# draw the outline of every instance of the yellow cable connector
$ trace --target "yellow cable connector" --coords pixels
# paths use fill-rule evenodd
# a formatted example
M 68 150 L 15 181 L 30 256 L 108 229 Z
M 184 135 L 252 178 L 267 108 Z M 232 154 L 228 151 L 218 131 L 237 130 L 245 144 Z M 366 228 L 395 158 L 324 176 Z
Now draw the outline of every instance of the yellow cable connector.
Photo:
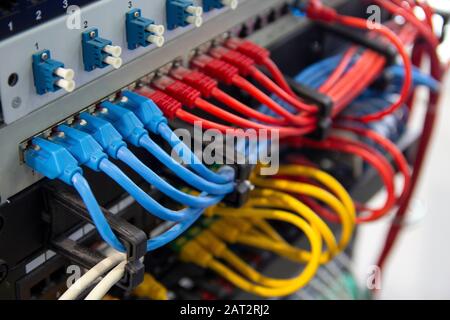
M 133 292 L 133 295 L 140 298 L 147 298 L 151 300 L 168 300 L 168 293 L 166 288 L 158 281 L 154 277 L 149 274 L 145 274 L 143 283 L 136 288 Z

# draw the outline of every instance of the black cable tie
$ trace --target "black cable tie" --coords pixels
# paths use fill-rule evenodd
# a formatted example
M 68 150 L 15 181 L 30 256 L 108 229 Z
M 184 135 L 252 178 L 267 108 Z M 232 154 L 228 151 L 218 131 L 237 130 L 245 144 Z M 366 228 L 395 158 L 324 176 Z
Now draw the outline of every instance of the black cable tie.
M 293 79 L 286 76 L 286 80 L 295 94 L 303 99 L 307 102 L 316 105 L 319 109 L 317 122 L 317 126 L 316 130 L 312 133 L 308 135 L 309 138 L 320 141 L 325 140 L 329 135 L 331 131 L 332 127 L 332 120 L 331 116 L 334 105 L 330 97 L 319 92 L 309 87 L 304 85 L 297 82 Z
M 125 274 L 123 278 L 117 285 L 128 292 L 136 287 L 144 281 L 145 268 L 141 260 L 147 252 L 147 235 L 140 229 L 131 224 L 124 219 L 101 207 L 101 209 L 111 227 L 125 246 L 127 250 L 127 264 L 125 267 Z M 47 197 L 47 204 L 52 217 L 52 223 L 57 219 L 67 219 L 67 213 L 89 223 L 93 223 L 92 218 L 83 202 L 75 193 L 60 182 L 55 181 L 48 184 L 45 189 Z M 82 259 L 83 255 L 79 255 L 78 260 Z M 93 262 L 85 261 L 85 264 Z M 84 258 L 88 257 L 84 254 Z
M 354 30 L 336 25 L 317 22 L 320 28 L 325 31 L 339 37 L 347 40 L 354 43 L 367 48 L 380 54 L 384 56 L 389 66 L 395 63 L 397 55 L 397 50 L 392 46 L 388 44 L 378 41 L 367 36 L 367 34 L 357 32 Z

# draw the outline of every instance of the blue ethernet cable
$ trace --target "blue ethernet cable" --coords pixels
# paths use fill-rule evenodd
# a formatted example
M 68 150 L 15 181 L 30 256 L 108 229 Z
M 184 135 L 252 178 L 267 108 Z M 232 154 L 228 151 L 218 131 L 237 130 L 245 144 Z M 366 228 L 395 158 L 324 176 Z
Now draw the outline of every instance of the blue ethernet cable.
M 101 146 L 88 134 L 79 130 L 61 124 L 57 129 L 64 134 L 55 136 L 51 138 L 57 143 L 63 145 L 76 159 L 82 165 L 84 165 L 95 171 L 102 171 L 115 181 L 125 190 L 143 207 L 152 214 L 163 220 L 178 222 L 182 221 L 190 217 L 194 212 L 194 208 L 188 208 L 178 211 L 174 211 L 166 208 L 151 197 L 139 187 L 125 174 L 115 165 L 108 159 Z M 218 198 L 216 203 L 222 199 Z
M 419 68 L 415 67 L 413 69 L 413 76 L 414 86 L 424 86 L 428 87 L 432 91 L 436 92 L 440 90 L 440 83 L 432 77 L 428 75 L 423 73 Z M 387 68 L 385 72 L 390 76 L 394 78 L 394 84 L 399 85 L 403 80 L 405 75 L 403 66 L 398 65 L 394 65 Z
M 221 199 L 217 197 L 198 197 L 187 194 L 176 189 L 146 166 L 126 147 L 122 147 L 117 151 L 119 159 L 124 159 L 128 165 L 132 168 L 149 183 L 172 199 L 179 202 L 184 205 L 196 208 L 205 208 L 217 204 Z M 77 159 L 80 163 L 87 166 L 94 171 L 100 171 L 99 165 L 100 161 L 107 157 L 102 148 L 94 138 L 94 137 L 84 131 L 69 127 L 65 125 L 60 125 L 57 130 L 62 134 L 61 136 L 55 135 L 53 141 L 67 148 Z
M 88 113 L 83 113 L 79 115 L 81 121 L 74 126 L 76 128 L 92 135 L 95 139 L 103 148 L 108 155 L 114 159 L 120 160 L 136 172 L 148 182 L 153 185 L 159 190 L 171 198 L 185 205 L 193 207 L 200 207 L 204 208 L 209 206 L 213 203 L 217 203 L 217 198 L 213 197 L 195 197 L 184 193 L 176 189 L 170 185 L 139 160 L 128 148 L 120 133 L 115 129 L 111 123 L 106 120 Z
M 194 224 L 203 213 L 203 209 L 198 209 L 191 217 L 177 224 L 163 234 L 162 234 L 155 238 L 148 240 L 147 245 L 147 251 L 151 251 L 161 247 L 165 245 L 175 239 L 183 233 Z M 224 167 L 219 170 L 219 173 L 224 175 L 228 179 L 234 179 L 234 170 L 231 171 L 229 167 Z M 201 193 L 200 196 L 206 196 L 206 193 Z M 225 196 L 221 196 L 222 199 Z
M 120 106 L 107 101 L 102 103 L 103 111 L 98 113 L 98 117 L 106 120 L 110 122 L 128 142 L 137 147 L 141 147 L 145 149 L 159 160 L 163 164 L 174 172 L 177 176 L 190 185 L 197 189 L 212 195 L 224 195 L 232 192 L 235 187 L 233 182 L 229 182 L 225 184 L 219 184 L 211 182 L 197 175 L 180 164 L 163 150 L 160 146 L 151 139 L 143 124 L 133 112 Z
M 37 137 L 33 139 L 33 148 L 28 149 L 25 153 L 25 162 L 34 170 L 50 179 L 59 179 L 65 183 L 74 187 L 77 191 L 85 204 L 102 239 L 112 247 L 121 252 L 126 252 L 126 248 L 115 235 L 103 214 L 96 199 L 95 198 L 89 185 L 82 174 L 82 170 L 78 165 L 77 160 L 72 156 L 68 150 L 61 145 L 45 139 Z M 151 251 L 161 247 L 172 241 L 188 229 L 203 213 L 203 209 L 196 209 L 187 219 L 177 224 L 169 230 L 158 236 L 147 241 L 147 251 Z M 204 192 L 202 196 L 207 196 Z
M 82 173 L 82 169 L 78 165 L 77 160 L 64 147 L 39 137 L 37 137 L 32 140 L 33 148 L 26 149 L 25 156 L 25 162 L 35 171 L 50 179 L 58 179 L 75 188 L 84 202 L 99 233 L 105 242 L 120 252 L 127 252 L 124 246 L 118 239 L 109 225 L 100 208 L 98 203 Z
M 155 250 L 169 243 L 177 238 L 195 223 L 198 219 L 203 213 L 203 209 L 197 209 L 197 212 L 195 213 L 189 218 L 173 226 L 173 227 L 157 237 L 147 240 L 147 252 Z M 204 192 L 203 196 L 206 194 Z
M 124 91 L 123 95 L 127 99 L 119 104 L 121 106 L 134 112 L 135 114 L 144 125 L 144 127 L 153 133 L 161 136 L 164 140 L 168 142 L 185 164 L 189 165 L 195 172 L 205 179 L 215 183 L 222 184 L 229 183 L 231 180 L 224 179 L 224 176 L 217 174 L 205 166 L 198 158 L 179 138 L 170 128 L 167 123 L 167 119 L 159 108 L 152 100 L 130 91 Z

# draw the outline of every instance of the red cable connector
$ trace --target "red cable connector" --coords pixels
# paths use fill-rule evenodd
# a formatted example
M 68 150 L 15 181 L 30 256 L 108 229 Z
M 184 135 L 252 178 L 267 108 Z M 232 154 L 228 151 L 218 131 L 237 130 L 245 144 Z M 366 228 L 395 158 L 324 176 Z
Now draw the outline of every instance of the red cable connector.
M 239 69 L 224 61 L 205 55 L 201 55 L 192 59 L 191 63 L 192 67 L 197 68 L 211 77 L 219 80 L 227 85 L 232 85 L 235 77 L 239 75 Z
M 237 38 L 231 38 L 225 42 L 225 46 L 230 49 L 237 51 L 251 58 L 259 65 L 263 65 L 266 59 L 270 58 L 270 51 L 250 41 Z
M 158 90 L 153 89 L 149 87 L 142 87 L 138 89 L 135 92 L 150 99 L 159 107 L 166 117 L 172 120 L 177 117 L 177 112 L 182 109 L 182 104 L 178 101 L 164 93 Z
M 201 96 L 201 92 L 189 86 L 182 82 L 166 76 L 164 76 L 152 82 L 152 86 L 162 91 L 168 95 L 173 97 L 184 105 L 189 108 L 195 108 L 198 100 Z
M 252 58 L 237 51 L 231 50 L 224 47 L 215 47 L 208 52 L 213 57 L 224 61 L 230 64 L 239 69 L 240 74 L 245 77 L 249 76 L 251 73 L 251 68 L 256 66 L 256 62 Z
M 319 1 L 315 0 L 310 0 L 306 9 L 306 14 L 310 19 L 317 20 L 330 23 L 336 21 L 338 16 L 337 12 L 333 8 L 325 6 Z
M 210 98 L 213 94 L 214 89 L 218 88 L 218 82 L 214 79 L 201 72 L 192 70 L 183 67 L 179 67 L 174 69 L 169 74 L 174 78 L 180 81 L 184 82 L 190 86 L 201 92 L 202 96 L 206 98 Z
M 262 104 L 266 105 L 272 110 L 290 122 L 291 124 L 299 126 L 307 126 L 314 125 L 317 119 L 313 117 L 307 117 L 303 114 L 293 114 L 272 99 L 266 94 L 240 75 L 237 68 L 226 62 L 206 55 L 202 55 L 192 59 L 192 66 L 199 69 L 203 72 L 210 76 L 218 79 L 228 85 L 234 85 L 247 92 Z

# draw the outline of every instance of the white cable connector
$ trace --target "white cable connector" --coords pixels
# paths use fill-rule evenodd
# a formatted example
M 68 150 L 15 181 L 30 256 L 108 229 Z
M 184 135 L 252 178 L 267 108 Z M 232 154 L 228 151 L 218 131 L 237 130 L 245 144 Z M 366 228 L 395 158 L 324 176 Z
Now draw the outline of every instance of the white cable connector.
M 123 60 L 119 57 L 118 57 L 109 56 L 105 58 L 103 62 L 109 65 L 110 65 L 116 69 L 119 69 L 122 65 Z
M 63 89 L 67 92 L 73 92 L 76 86 L 75 82 L 72 80 L 60 79 L 55 82 L 55 85 Z
M 163 46 L 165 42 L 165 38 L 162 36 L 154 35 L 150 35 L 147 39 L 147 41 L 154 44 L 158 47 L 162 47 Z
M 203 22 L 203 18 L 202 17 L 194 16 L 189 16 L 186 18 L 186 22 L 193 25 L 198 28 L 202 26 Z
M 165 27 L 163 25 L 159 25 L 151 24 L 146 29 L 147 31 L 152 33 L 158 36 L 162 36 L 165 32 Z
M 221 2 L 223 5 L 228 7 L 233 10 L 236 10 L 238 6 L 239 2 L 238 0 L 222 0 Z
M 107 53 L 116 58 L 119 58 L 121 56 L 122 52 L 122 48 L 119 46 L 106 45 L 103 49 L 103 51 Z
M 69 81 L 73 80 L 75 75 L 74 71 L 71 69 L 70 69 L 59 67 L 54 72 L 55 75 Z
M 199 6 L 188 6 L 185 11 L 190 14 L 197 17 L 201 17 L 203 13 L 203 8 Z

